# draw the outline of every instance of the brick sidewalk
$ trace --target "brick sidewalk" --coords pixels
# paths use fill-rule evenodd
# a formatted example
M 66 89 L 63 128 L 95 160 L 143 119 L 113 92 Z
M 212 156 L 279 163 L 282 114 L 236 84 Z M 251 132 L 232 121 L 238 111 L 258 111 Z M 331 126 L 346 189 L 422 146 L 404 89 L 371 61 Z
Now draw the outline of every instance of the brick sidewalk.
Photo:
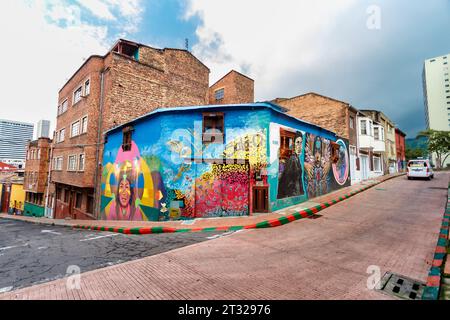
M 365 187 L 369 187 L 390 179 L 403 175 L 405 173 L 396 173 L 398 174 L 387 175 L 368 180 L 327 194 L 293 206 L 267 214 L 259 214 L 251 216 L 231 217 L 205 218 L 199 218 L 191 220 L 180 221 L 149 222 L 151 221 L 115 221 L 93 220 L 73 220 L 57 219 L 41 218 L 22 216 L 15 216 L 7 214 L 0 214 L 0 218 L 19 220 L 33 223 L 71 227 L 81 225 L 87 227 L 110 228 L 149 228 L 153 227 L 172 228 L 176 230 L 187 229 L 193 229 L 199 231 L 205 228 L 224 228 L 234 226 L 247 226 L 257 224 L 262 222 L 279 218 L 295 212 L 316 206 L 321 203 L 330 202 Z

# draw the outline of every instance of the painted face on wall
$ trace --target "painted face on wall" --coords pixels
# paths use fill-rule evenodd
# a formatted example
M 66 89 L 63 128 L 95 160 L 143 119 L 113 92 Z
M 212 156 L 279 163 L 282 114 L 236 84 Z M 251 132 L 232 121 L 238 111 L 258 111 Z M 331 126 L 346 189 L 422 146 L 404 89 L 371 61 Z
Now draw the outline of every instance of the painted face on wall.
M 131 199 L 131 189 L 130 182 L 126 179 L 125 175 L 124 178 L 120 181 L 118 193 L 119 193 L 119 201 L 120 205 L 122 208 L 126 208 L 129 204 Z

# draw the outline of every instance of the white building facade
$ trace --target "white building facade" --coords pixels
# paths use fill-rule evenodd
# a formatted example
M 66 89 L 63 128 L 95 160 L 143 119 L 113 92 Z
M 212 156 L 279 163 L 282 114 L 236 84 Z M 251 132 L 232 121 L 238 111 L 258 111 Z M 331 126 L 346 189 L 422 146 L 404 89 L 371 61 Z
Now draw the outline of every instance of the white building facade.
M 423 88 L 424 96 L 425 118 L 427 129 L 430 129 L 442 131 L 450 131 L 450 79 L 449 74 L 450 54 L 445 55 L 425 60 L 423 70 Z M 448 157 L 444 166 L 444 167 L 450 164 L 450 157 Z M 436 164 L 436 159 L 434 153 L 432 157 L 433 164 Z

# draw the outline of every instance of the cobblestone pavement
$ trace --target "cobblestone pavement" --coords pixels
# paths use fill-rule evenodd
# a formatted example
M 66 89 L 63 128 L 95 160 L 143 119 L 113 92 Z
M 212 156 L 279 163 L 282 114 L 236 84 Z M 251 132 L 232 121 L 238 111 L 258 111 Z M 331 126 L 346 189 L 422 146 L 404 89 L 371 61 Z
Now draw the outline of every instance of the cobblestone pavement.
M 436 245 L 447 195 L 448 173 L 436 173 L 433 181 L 409 180 L 403 176 L 388 181 L 320 212 L 323 216 L 317 219 L 304 219 L 276 228 L 242 231 L 229 236 L 200 243 L 141 259 L 85 273 L 81 277 L 79 290 L 72 290 L 67 287 L 67 280 L 63 279 L 0 295 L 0 299 L 231 299 L 235 300 L 246 299 L 392 299 L 389 296 L 367 289 L 368 267 L 374 265 L 380 267 L 382 273 L 390 271 L 425 282 Z

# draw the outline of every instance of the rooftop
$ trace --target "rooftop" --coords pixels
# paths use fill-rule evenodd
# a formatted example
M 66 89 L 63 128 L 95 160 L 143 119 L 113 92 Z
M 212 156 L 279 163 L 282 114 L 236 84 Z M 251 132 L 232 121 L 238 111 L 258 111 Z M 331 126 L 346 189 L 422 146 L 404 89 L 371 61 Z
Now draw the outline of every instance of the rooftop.
M 138 122 L 144 119 L 150 118 L 156 115 L 166 113 L 174 113 L 188 111 L 212 110 L 217 109 L 219 110 L 222 109 L 238 110 L 247 108 L 256 109 L 269 109 L 286 117 L 297 121 L 312 127 L 320 131 L 325 132 L 332 135 L 335 135 L 335 133 L 316 125 L 306 121 L 297 118 L 287 114 L 286 109 L 278 105 L 271 102 L 255 102 L 257 103 L 236 104 L 214 105 L 190 106 L 177 107 L 165 108 L 160 108 L 153 111 L 135 119 L 123 124 L 115 127 L 105 132 L 107 134 L 122 128 L 127 125 Z

